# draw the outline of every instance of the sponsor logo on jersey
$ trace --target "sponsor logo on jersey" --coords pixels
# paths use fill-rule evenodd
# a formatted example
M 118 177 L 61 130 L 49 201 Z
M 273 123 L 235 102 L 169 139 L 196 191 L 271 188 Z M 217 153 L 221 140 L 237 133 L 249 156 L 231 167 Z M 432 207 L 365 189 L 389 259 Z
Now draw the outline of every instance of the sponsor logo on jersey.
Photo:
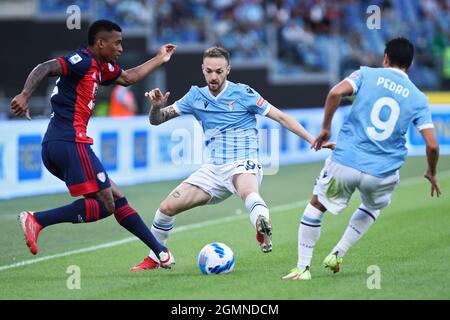
M 69 62 L 73 65 L 81 61 L 82 61 L 82 59 L 78 54 L 74 54 L 73 56 L 69 58 Z

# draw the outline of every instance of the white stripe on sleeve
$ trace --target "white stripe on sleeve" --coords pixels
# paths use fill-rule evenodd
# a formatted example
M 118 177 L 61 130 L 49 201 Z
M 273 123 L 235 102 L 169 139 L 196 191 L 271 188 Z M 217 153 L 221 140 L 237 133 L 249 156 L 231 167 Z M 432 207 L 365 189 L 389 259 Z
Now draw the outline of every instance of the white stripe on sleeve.
M 268 105 L 268 107 L 266 109 L 262 114 L 264 116 L 266 116 L 269 112 L 272 106 L 269 102 Z
M 353 89 L 353 95 L 355 95 L 358 89 L 356 83 L 352 80 L 349 78 L 347 78 L 343 79 L 350 83 Z
M 417 127 L 418 130 L 421 131 L 425 129 L 434 128 L 434 124 L 432 123 L 428 123 L 424 124 L 420 126 Z

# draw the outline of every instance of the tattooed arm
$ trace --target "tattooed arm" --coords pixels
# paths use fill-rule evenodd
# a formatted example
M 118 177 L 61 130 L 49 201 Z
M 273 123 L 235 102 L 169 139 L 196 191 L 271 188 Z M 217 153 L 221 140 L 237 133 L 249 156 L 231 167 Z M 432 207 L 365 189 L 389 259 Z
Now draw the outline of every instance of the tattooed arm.
M 165 107 L 164 106 L 167 101 L 170 92 L 168 92 L 163 96 L 158 88 L 150 91 L 145 94 L 149 99 L 152 105 L 149 114 L 149 120 L 152 125 L 158 125 L 178 116 L 179 116 L 172 104 L 171 106 Z
M 158 125 L 178 116 L 180 115 L 174 110 L 173 104 L 169 106 L 161 109 L 154 106 L 153 105 L 149 113 L 149 120 L 152 125 Z
M 31 119 L 29 112 L 28 101 L 30 97 L 44 78 L 50 76 L 55 76 L 62 75 L 63 71 L 60 62 L 55 59 L 42 63 L 35 67 L 28 76 L 23 89 L 21 93 L 15 96 L 11 102 L 11 110 L 15 116 L 19 116 L 24 113 L 27 119 Z

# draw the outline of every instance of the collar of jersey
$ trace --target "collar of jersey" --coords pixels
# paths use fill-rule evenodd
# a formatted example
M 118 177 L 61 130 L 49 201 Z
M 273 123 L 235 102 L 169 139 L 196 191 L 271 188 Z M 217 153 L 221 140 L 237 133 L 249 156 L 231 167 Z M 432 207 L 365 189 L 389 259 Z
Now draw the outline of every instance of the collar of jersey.
M 219 100 L 217 99 L 226 91 L 228 87 L 229 81 L 227 80 L 225 85 L 222 91 L 216 96 L 212 95 L 207 85 L 206 88 L 206 89 L 211 98 L 215 100 Z
M 85 47 L 83 48 L 86 53 L 92 58 L 93 58 L 96 63 L 97 63 L 97 67 L 100 68 L 101 64 L 99 60 L 96 57 L 88 48 L 89 47 Z
M 408 75 L 406 73 L 399 69 L 391 67 L 387 68 L 389 69 L 399 73 L 403 75 L 408 79 L 409 79 Z

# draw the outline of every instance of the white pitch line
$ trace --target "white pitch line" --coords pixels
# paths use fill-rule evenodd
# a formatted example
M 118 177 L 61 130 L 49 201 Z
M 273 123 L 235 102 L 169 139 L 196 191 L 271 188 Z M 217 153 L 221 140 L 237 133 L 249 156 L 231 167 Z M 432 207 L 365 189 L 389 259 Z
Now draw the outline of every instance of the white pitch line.
M 130 237 L 124 239 L 103 244 L 70 251 L 34 259 L 27 260 L 12 264 L 3 266 L 0 266 L 0 271 L 16 268 L 38 263 L 44 261 L 77 254 L 95 251 L 102 249 L 114 247 L 127 243 L 139 240 L 135 237 Z M 174 228 L 173 232 L 175 233 L 198 229 L 207 226 L 216 225 L 221 223 L 234 221 L 248 218 L 248 214 L 239 214 L 228 217 L 198 223 L 190 224 Z M 295 209 L 303 206 L 308 203 L 309 199 L 299 201 L 283 205 L 275 206 L 270 209 L 270 213 L 280 212 Z M 419 176 L 415 177 L 411 177 L 400 181 L 399 187 L 404 187 L 414 185 L 425 181 L 423 177 Z M 450 176 L 450 170 L 441 172 L 438 176 L 438 178 L 446 178 Z
M 37 263 L 44 261 L 62 257 L 93 251 L 116 246 L 130 242 L 138 240 L 137 238 L 132 237 L 124 239 L 103 244 L 85 248 L 65 252 L 34 259 L 22 261 L 14 264 L 2 266 L 0 267 L 0 271 L 2 271 L 10 269 L 24 266 Z
M 23 261 L 9 265 L 1 266 L 0 271 L 16 268 L 38 263 L 40 262 L 58 258 L 83 253 L 90 252 L 113 247 L 139 240 L 137 237 L 130 237 L 124 239 L 103 244 L 84 248 L 61 253 Z M 249 217 L 245 214 L 241 214 L 213 220 L 181 226 L 173 229 L 173 233 L 178 233 L 201 228 L 207 226 L 215 225 L 226 222 L 241 220 Z M 270 209 L 270 212 L 279 212 L 297 208 L 306 204 L 308 200 L 304 200 L 284 205 L 275 206 Z

